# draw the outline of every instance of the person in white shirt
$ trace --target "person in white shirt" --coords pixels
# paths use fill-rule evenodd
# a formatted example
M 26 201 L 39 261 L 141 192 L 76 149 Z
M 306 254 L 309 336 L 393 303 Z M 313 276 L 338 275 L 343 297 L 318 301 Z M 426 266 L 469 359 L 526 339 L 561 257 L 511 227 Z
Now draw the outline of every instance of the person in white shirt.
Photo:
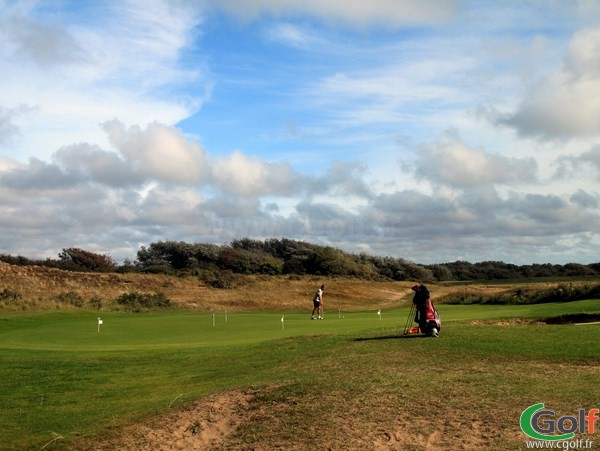
M 325 285 L 321 285 L 321 286 L 315 293 L 313 300 L 313 309 L 311 319 L 314 320 L 315 318 L 315 312 L 317 312 L 319 321 L 323 319 L 322 313 L 323 297 L 325 289 Z

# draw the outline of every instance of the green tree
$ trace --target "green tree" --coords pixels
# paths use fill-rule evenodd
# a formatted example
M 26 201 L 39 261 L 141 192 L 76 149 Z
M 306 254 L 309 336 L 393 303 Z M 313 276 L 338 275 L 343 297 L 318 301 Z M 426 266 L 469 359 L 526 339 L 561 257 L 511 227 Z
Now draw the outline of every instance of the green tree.
M 58 255 L 60 260 L 63 264 L 65 269 L 69 269 L 79 271 L 104 272 L 112 272 L 116 270 L 117 266 L 116 262 L 107 254 L 99 254 L 91 252 L 78 248 L 66 248 Z

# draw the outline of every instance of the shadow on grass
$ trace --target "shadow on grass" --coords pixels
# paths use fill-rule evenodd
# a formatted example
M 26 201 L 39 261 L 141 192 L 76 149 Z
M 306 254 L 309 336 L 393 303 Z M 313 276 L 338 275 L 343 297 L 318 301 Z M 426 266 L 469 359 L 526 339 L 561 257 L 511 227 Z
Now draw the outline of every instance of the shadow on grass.
M 576 314 L 566 314 L 542 319 L 541 321 L 547 324 L 553 324 L 551 325 L 562 324 L 590 323 L 593 322 L 600 321 L 600 313 L 580 313 Z
M 364 341 L 382 340 L 395 339 L 403 339 L 430 338 L 425 335 L 419 334 L 413 334 L 407 335 L 399 334 L 397 335 L 392 335 L 372 337 L 363 337 L 354 339 L 353 341 L 359 341 L 357 342 Z

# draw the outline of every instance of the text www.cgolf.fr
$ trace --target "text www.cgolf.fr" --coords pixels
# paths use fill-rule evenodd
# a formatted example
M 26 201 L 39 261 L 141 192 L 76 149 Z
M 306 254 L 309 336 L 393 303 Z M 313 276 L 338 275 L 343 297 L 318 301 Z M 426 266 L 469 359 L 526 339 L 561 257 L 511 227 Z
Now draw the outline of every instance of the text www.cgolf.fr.
M 577 440 L 564 440 L 554 441 L 534 440 L 526 441 L 525 444 L 527 449 L 557 449 L 566 450 L 589 449 L 593 449 L 593 441 L 588 439 L 579 439 Z

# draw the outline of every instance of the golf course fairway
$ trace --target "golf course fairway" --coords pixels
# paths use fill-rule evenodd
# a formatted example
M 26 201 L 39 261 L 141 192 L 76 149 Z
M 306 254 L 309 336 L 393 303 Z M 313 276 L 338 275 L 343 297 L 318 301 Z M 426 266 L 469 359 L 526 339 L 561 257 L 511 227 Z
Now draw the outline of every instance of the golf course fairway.
M 2 394 L 0 449 L 90 449 L 119 434 L 123 427 L 186 408 L 205 396 L 234 391 L 252 392 L 253 405 L 236 431 L 217 444 L 225 449 L 271 448 L 302 449 L 427 448 L 428 439 L 435 436 L 440 447 L 479 443 L 490 449 L 514 449 L 524 445 L 526 438 L 519 429 L 519 416 L 526 407 L 541 401 L 566 415 L 598 405 L 597 388 L 600 384 L 600 326 L 548 325 L 530 320 L 561 315 L 600 312 L 600 300 L 515 306 L 486 305 L 437 305 L 444 323 L 439 339 L 406 339 L 401 336 L 407 320 L 408 308 L 354 312 L 326 311 L 324 321 L 311 321 L 309 313 L 229 313 L 203 314 L 183 312 L 120 313 L 114 312 L 45 312 L 0 315 L 0 347 Z M 284 407 L 266 423 L 257 413 L 276 405 Z M 328 421 L 317 427 L 305 417 L 318 413 Z M 580 435 L 593 440 L 593 433 Z M 412 417 L 412 429 L 405 428 Z

